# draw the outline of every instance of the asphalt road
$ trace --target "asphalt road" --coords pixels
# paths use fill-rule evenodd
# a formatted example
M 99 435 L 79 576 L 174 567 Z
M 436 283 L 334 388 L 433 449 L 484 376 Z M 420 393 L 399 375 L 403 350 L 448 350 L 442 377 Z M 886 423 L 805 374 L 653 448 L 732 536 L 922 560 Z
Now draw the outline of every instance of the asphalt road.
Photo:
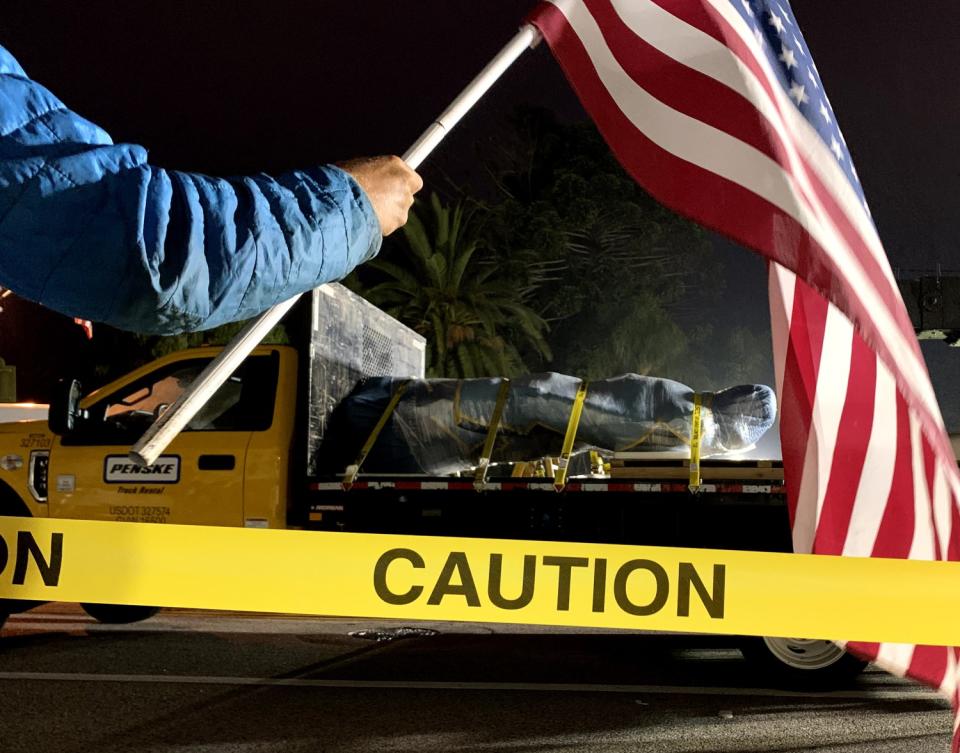
M 920 687 L 869 669 L 851 690 L 841 693 L 801 694 L 762 686 L 727 639 L 699 636 L 642 635 L 446 623 L 401 624 L 169 611 L 135 626 L 102 626 L 72 606 L 49 605 L 12 618 L 0 633 L 0 752 L 143 751 L 149 753 L 371 752 L 398 753 L 515 751 L 525 753 L 572 751 L 672 753 L 700 751 L 817 751 L 821 753 L 948 753 L 951 716 L 947 703 Z M 396 632 L 403 627 L 417 627 L 415 634 L 376 642 L 376 631 Z

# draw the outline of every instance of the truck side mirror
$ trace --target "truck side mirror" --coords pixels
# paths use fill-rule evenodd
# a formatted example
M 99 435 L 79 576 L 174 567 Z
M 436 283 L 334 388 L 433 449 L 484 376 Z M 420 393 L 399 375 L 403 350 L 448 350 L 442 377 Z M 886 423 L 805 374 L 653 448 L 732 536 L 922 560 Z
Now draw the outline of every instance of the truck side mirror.
M 80 409 L 81 386 L 79 381 L 75 379 L 60 379 L 55 386 L 50 404 L 48 416 L 48 426 L 53 433 L 60 436 L 66 435 L 72 432 L 80 419 L 85 418 L 85 412 Z

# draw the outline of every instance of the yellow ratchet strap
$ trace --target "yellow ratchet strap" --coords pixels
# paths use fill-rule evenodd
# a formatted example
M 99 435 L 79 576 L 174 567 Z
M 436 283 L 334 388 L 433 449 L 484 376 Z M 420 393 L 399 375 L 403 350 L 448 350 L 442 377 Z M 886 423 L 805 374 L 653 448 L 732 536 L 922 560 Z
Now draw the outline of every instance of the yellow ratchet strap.
M 561 455 L 558 459 L 558 465 L 554 477 L 554 488 L 559 492 L 565 487 L 569 462 L 576 436 L 588 387 L 588 380 L 583 380 L 580 384 L 574 400 L 561 451 Z
M 702 396 L 698 393 L 694 393 L 694 407 L 691 425 L 689 478 L 689 488 L 693 491 L 698 490 L 701 484 L 700 461 L 702 434 Z
M 347 466 L 341 482 L 343 488 L 348 491 L 352 486 L 358 475 L 362 465 L 403 395 L 412 380 L 406 380 L 399 385 L 392 396 L 386 408 L 362 447 L 354 464 Z
M 485 488 L 487 475 L 495 441 L 510 390 L 510 379 L 505 377 L 501 381 L 494 409 L 489 424 L 488 430 L 475 473 L 474 480 L 474 486 L 479 491 Z

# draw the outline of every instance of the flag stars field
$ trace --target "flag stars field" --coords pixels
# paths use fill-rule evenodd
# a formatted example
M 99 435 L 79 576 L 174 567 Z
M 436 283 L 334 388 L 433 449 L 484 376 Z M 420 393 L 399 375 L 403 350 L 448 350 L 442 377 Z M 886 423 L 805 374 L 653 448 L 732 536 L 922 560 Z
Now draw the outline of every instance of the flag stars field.
M 769 24 L 775 28 L 778 34 L 783 33 L 785 29 L 785 26 L 782 19 L 779 16 L 772 12 L 770 12 L 769 19 Z

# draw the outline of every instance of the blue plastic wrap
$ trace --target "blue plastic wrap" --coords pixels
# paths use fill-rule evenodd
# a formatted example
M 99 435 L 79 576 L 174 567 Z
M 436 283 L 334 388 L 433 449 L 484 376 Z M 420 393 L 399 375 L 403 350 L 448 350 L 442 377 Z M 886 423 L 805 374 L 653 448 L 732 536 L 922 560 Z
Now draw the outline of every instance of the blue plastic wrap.
M 459 380 L 439 379 L 411 381 L 364 464 L 364 472 L 449 474 L 474 468 L 486 436 L 501 382 L 500 378 Z M 589 383 L 574 450 L 596 449 L 617 452 L 680 450 L 689 445 L 695 393 L 690 387 L 669 379 L 629 374 Z M 513 378 L 493 456 L 493 462 L 525 461 L 559 454 L 580 379 L 553 372 Z M 702 392 L 702 456 L 716 455 L 751 447 L 773 424 L 777 413 L 774 391 L 765 385 L 739 385 L 716 392 Z M 336 409 L 320 458 L 320 469 L 337 473 L 353 461 L 403 379 L 388 377 L 362 380 Z

